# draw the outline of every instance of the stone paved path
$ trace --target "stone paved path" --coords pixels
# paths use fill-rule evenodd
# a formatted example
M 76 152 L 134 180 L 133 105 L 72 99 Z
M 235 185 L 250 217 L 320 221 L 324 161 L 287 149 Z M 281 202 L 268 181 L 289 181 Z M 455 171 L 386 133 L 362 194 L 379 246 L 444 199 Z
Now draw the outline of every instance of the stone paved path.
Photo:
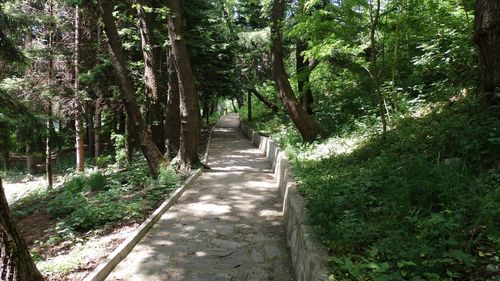
M 293 280 L 282 227 L 281 206 L 278 199 L 277 189 L 271 173 L 270 166 L 258 149 L 242 136 L 238 128 L 239 120 L 237 115 L 231 113 L 221 119 L 213 132 L 209 150 L 209 166 L 213 169 L 205 171 L 181 197 L 177 203 L 170 209 L 109 276 L 107 280 L 160 280 L 213 281 L 217 280 L 252 281 L 274 280 L 279 281 Z

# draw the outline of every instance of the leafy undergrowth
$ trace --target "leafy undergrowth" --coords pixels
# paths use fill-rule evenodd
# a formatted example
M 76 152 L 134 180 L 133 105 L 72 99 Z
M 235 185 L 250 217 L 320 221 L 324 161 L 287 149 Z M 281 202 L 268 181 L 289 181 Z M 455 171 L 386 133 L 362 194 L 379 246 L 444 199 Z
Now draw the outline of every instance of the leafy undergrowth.
M 451 105 L 436 106 L 425 114 L 406 117 L 394 122 L 385 142 L 380 136 L 362 127 L 356 131 L 309 145 L 293 143 L 296 133 L 277 133 L 273 135 L 287 150 L 295 160 L 295 175 L 301 183 L 301 191 L 307 197 L 312 222 L 323 242 L 331 251 L 331 280 L 500 280 L 500 150 L 500 119 L 497 111 L 479 104 L 475 98 L 470 97 Z
M 63 185 L 50 191 L 40 191 L 34 192 L 14 203 L 11 207 L 14 214 L 25 237 L 31 245 L 32 254 L 41 269 L 45 274 L 54 275 L 66 274 L 80 267 L 84 261 L 83 253 L 94 251 L 96 246 L 101 243 L 97 238 L 122 226 L 140 222 L 163 201 L 171 190 L 179 185 L 181 178 L 171 168 L 162 168 L 158 179 L 154 180 L 149 177 L 147 166 L 142 156 L 137 159 L 125 169 L 114 165 L 101 169 L 89 169 L 84 173 L 75 173 L 67 175 Z M 41 228 L 42 233 L 31 233 L 34 228 Z M 63 262 L 54 257 L 64 256 Z

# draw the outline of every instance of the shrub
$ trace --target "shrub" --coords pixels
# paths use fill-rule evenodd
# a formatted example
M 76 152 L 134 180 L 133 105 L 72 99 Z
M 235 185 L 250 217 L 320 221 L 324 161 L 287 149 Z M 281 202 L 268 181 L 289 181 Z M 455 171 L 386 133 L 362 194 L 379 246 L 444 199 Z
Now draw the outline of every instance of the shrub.
M 110 155 L 101 155 L 97 157 L 96 162 L 97 167 L 102 168 L 103 168 L 113 163 L 113 157 Z
M 83 191 L 85 187 L 85 183 L 86 179 L 84 175 L 78 175 L 71 177 L 69 180 L 64 183 L 63 189 L 71 193 L 75 193 Z
M 64 217 L 69 215 L 76 210 L 80 209 L 88 203 L 85 197 L 81 192 L 75 193 L 70 191 L 66 190 L 59 194 L 53 199 L 48 202 L 47 210 L 50 215 L 54 217 L 59 218 Z
M 91 191 L 97 191 L 104 190 L 106 186 L 106 177 L 99 172 L 94 172 L 96 173 L 92 173 L 87 179 L 87 184 Z
M 167 187 L 172 187 L 176 185 L 180 180 L 180 176 L 177 174 L 175 170 L 170 167 L 160 167 L 158 173 L 158 178 L 157 180 L 160 185 Z

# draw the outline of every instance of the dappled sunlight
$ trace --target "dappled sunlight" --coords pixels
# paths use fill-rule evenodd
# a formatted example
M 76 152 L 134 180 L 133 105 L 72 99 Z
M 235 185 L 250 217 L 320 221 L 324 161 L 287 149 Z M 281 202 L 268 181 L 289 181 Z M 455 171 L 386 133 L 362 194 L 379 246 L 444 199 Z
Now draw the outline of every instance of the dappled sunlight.
M 271 165 L 259 151 L 235 129 L 238 124 L 231 119 L 233 128 L 218 128 L 214 130 L 209 153 L 208 165 L 212 168 L 205 171 L 184 193 L 176 204 L 167 212 L 133 251 L 120 265 L 110 276 L 110 280 L 266 280 L 291 280 L 289 269 L 289 260 L 283 235 L 282 222 L 282 207 L 279 202 L 276 183 L 272 175 Z
M 297 157 L 304 160 L 319 160 L 329 158 L 333 156 L 346 155 L 351 153 L 363 144 L 366 140 L 366 136 L 362 135 L 350 135 L 348 136 L 331 138 L 324 142 L 314 144 L 312 149 L 306 149 L 299 153 L 298 153 Z
M 187 207 L 191 214 L 195 216 L 203 216 L 208 214 L 215 215 L 219 215 L 229 213 L 231 208 L 230 206 L 226 205 L 211 204 L 205 203 L 195 203 L 193 204 L 189 204 Z

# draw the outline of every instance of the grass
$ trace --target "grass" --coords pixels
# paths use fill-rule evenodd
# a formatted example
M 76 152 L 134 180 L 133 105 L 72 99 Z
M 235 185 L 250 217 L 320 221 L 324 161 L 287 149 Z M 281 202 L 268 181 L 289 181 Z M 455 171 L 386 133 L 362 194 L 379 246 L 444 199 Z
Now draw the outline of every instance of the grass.
M 358 126 L 355 130 L 343 132 L 336 136 L 311 144 L 301 144 L 296 133 L 288 124 L 277 126 L 276 118 L 271 118 L 270 127 L 261 122 L 258 126 L 267 127 L 272 137 L 283 145 L 294 160 L 295 175 L 301 184 L 301 191 L 307 199 L 312 223 L 321 239 L 331 252 L 331 280 L 500 280 L 500 166 L 498 161 L 500 154 L 500 117 L 497 110 L 488 108 L 470 96 L 450 106 L 437 105 L 421 114 L 410 115 L 394 121 L 385 141 L 369 126 Z

